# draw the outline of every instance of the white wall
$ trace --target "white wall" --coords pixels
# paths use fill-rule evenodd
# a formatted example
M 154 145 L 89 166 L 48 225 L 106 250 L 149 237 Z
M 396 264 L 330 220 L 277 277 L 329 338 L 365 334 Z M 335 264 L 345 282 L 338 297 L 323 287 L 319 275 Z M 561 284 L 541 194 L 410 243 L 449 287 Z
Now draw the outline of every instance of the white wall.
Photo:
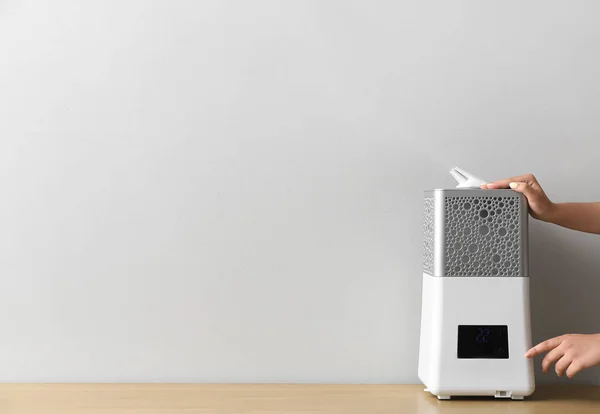
M 241 1 L 6 0 L 0 2 L 0 252 L 0 381 L 416 382 L 420 303 L 422 190 L 455 185 L 446 170 L 455 164 L 489 179 L 534 171 L 555 200 L 600 200 L 598 159 L 600 120 L 599 2 L 589 1 Z M 534 341 L 569 331 L 599 331 L 600 238 L 533 223 L 531 232 Z M 600 370 L 588 370 L 577 380 L 600 382 Z

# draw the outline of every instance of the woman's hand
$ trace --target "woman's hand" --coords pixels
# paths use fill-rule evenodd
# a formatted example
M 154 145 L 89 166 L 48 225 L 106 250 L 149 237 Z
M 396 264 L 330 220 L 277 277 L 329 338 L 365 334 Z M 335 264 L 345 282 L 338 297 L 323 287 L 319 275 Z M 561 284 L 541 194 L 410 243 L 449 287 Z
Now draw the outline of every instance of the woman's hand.
M 567 334 L 544 341 L 529 350 L 525 355 L 527 358 L 531 358 L 544 352 L 548 352 L 542 362 L 542 369 L 544 373 L 547 373 L 553 363 L 555 363 L 555 370 L 558 376 L 562 376 L 566 373 L 567 377 L 571 378 L 581 371 L 590 367 L 600 364 L 600 334 Z
M 521 176 L 505 179 L 482 185 L 481 189 L 501 189 L 510 188 L 520 193 L 524 194 L 527 199 L 531 216 L 539 220 L 551 223 L 574 230 L 596 234 L 600 234 L 600 202 L 574 203 L 555 203 L 550 200 L 535 177 L 531 174 L 526 174 Z
M 505 179 L 482 185 L 481 189 L 501 189 L 510 188 L 520 193 L 524 194 L 527 199 L 531 215 L 535 218 L 544 221 L 550 221 L 550 218 L 556 206 L 547 196 L 535 177 L 531 174 L 527 174 L 521 176 Z

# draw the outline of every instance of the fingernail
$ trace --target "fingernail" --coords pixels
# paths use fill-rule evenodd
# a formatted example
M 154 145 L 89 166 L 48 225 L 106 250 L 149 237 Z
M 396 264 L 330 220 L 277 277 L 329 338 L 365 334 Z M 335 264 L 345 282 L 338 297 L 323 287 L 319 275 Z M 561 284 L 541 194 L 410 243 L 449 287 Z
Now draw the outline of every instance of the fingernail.
M 514 189 L 518 187 L 518 184 L 514 182 L 511 182 L 509 185 L 511 189 Z

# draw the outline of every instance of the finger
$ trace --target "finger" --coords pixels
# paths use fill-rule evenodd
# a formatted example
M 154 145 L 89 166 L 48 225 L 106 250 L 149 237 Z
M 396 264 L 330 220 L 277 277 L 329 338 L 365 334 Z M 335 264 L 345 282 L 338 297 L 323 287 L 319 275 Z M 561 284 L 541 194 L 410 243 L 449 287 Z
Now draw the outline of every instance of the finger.
M 555 337 L 542 342 L 527 351 L 528 352 L 524 355 L 528 358 L 534 357 L 534 356 L 538 355 L 543 352 L 546 352 L 559 346 L 562 342 L 562 337 Z
M 483 185 L 482 187 L 489 189 L 505 189 L 509 188 L 510 181 L 511 182 L 516 180 L 513 179 L 505 179 L 507 180 L 502 180 L 489 183 Z
M 565 355 L 564 355 L 556 362 L 555 366 L 555 370 L 558 376 L 562 377 L 565 371 L 569 366 L 572 362 L 572 359 L 571 359 Z
M 545 374 L 546 373 L 548 372 L 551 365 L 555 362 L 559 360 L 564 354 L 564 350 L 560 346 L 551 350 L 544 358 L 542 362 L 542 370 Z
M 523 194 L 529 199 L 530 199 L 535 196 L 535 191 L 531 186 L 531 185 L 525 182 L 511 182 L 509 185 L 510 188 L 515 191 Z
M 566 373 L 567 377 L 572 378 L 585 367 L 576 362 L 572 362 L 567 369 Z
M 494 181 L 490 183 L 483 185 L 490 189 L 509 188 L 509 184 L 512 182 L 525 182 L 531 184 L 535 183 L 535 178 L 530 174 L 526 174 L 517 176 L 505 179 Z

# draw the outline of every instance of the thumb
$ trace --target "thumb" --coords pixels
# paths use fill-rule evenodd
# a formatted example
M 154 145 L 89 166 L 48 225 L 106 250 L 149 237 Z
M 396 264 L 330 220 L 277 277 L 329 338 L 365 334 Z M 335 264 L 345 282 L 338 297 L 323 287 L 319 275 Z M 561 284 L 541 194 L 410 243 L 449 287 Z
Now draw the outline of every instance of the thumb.
M 533 188 L 528 183 L 522 182 L 510 182 L 509 187 L 515 191 L 523 194 L 529 199 L 533 198 L 535 196 L 535 192 Z

